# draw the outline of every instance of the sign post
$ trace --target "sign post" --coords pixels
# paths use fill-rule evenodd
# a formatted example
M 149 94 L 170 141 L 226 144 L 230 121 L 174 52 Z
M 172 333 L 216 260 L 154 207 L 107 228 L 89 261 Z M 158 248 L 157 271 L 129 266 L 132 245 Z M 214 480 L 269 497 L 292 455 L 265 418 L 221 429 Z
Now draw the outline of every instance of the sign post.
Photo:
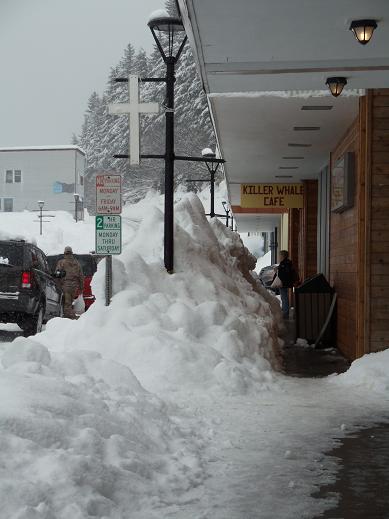
M 112 254 L 121 254 L 122 244 L 122 235 L 121 218 L 120 214 L 122 210 L 121 187 L 121 176 L 114 174 L 96 175 L 96 203 L 95 250 L 97 254 L 106 256 L 105 289 L 105 305 L 109 306 L 112 296 Z

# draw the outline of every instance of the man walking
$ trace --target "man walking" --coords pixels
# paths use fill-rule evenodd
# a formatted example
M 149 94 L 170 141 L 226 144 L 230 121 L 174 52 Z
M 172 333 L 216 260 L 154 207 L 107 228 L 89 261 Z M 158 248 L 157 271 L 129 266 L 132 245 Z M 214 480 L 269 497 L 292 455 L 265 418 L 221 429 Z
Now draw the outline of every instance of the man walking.
M 288 320 L 289 314 L 289 288 L 292 288 L 298 277 L 296 272 L 291 261 L 288 257 L 288 251 L 284 250 L 280 250 L 280 262 L 277 268 L 277 274 L 282 283 L 282 287 L 279 289 L 281 298 L 282 313 L 284 318 Z
M 56 271 L 61 271 L 65 272 L 65 276 L 60 279 L 61 288 L 62 288 L 64 296 L 64 317 L 72 319 L 77 319 L 78 317 L 75 313 L 72 306 L 74 300 L 77 296 L 78 292 L 82 293 L 83 289 L 84 277 L 81 267 L 78 261 L 74 258 L 72 249 L 70 246 L 66 246 L 64 250 L 64 258 L 58 261 L 56 268 Z

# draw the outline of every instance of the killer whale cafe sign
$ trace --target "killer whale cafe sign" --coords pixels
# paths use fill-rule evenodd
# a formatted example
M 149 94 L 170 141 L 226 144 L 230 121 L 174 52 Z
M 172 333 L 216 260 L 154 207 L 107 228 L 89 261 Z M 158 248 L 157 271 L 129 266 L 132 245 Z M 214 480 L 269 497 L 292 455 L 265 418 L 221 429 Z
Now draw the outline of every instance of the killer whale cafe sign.
M 275 184 L 241 184 L 241 208 L 262 209 L 281 209 L 303 208 L 304 188 L 303 183 L 289 184 L 273 183 Z

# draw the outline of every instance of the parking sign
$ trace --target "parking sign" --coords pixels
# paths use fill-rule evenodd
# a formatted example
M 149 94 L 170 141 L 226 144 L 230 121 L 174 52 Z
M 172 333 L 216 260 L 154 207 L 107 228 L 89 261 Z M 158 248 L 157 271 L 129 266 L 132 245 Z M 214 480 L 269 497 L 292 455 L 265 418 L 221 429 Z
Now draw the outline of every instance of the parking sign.
M 121 216 L 117 215 L 96 215 L 96 246 L 95 248 L 96 254 L 105 255 L 114 255 L 121 254 L 122 243 L 121 234 Z

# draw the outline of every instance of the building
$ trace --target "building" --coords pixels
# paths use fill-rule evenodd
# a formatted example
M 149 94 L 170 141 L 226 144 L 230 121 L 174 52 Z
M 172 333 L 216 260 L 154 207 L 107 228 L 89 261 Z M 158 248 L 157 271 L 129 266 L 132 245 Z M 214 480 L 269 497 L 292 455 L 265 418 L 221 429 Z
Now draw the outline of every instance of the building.
M 290 254 L 303 279 L 322 271 L 337 291 L 337 345 L 350 360 L 389 347 L 389 53 L 389 3 L 385 0 L 293 0 L 243 0 L 177 0 L 207 97 L 220 151 L 226 162 L 225 168 L 231 205 L 240 231 L 272 231 L 278 243 L 289 243 Z M 361 45 L 350 29 L 351 21 L 375 20 L 378 25 L 369 43 Z M 338 98 L 331 95 L 327 83 L 333 86 L 347 83 Z
M 75 203 L 74 193 L 78 193 L 83 200 L 84 173 L 86 164 L 85 152 L 77 146 L 46 146 L 34 147 L 20 147 L 0 148 L 0 211 L 7 212 L 29 210 L 37 210 L 37 201 L 45 201 L 44 209 L 53 210 L 64 210 L 73 212 Z

